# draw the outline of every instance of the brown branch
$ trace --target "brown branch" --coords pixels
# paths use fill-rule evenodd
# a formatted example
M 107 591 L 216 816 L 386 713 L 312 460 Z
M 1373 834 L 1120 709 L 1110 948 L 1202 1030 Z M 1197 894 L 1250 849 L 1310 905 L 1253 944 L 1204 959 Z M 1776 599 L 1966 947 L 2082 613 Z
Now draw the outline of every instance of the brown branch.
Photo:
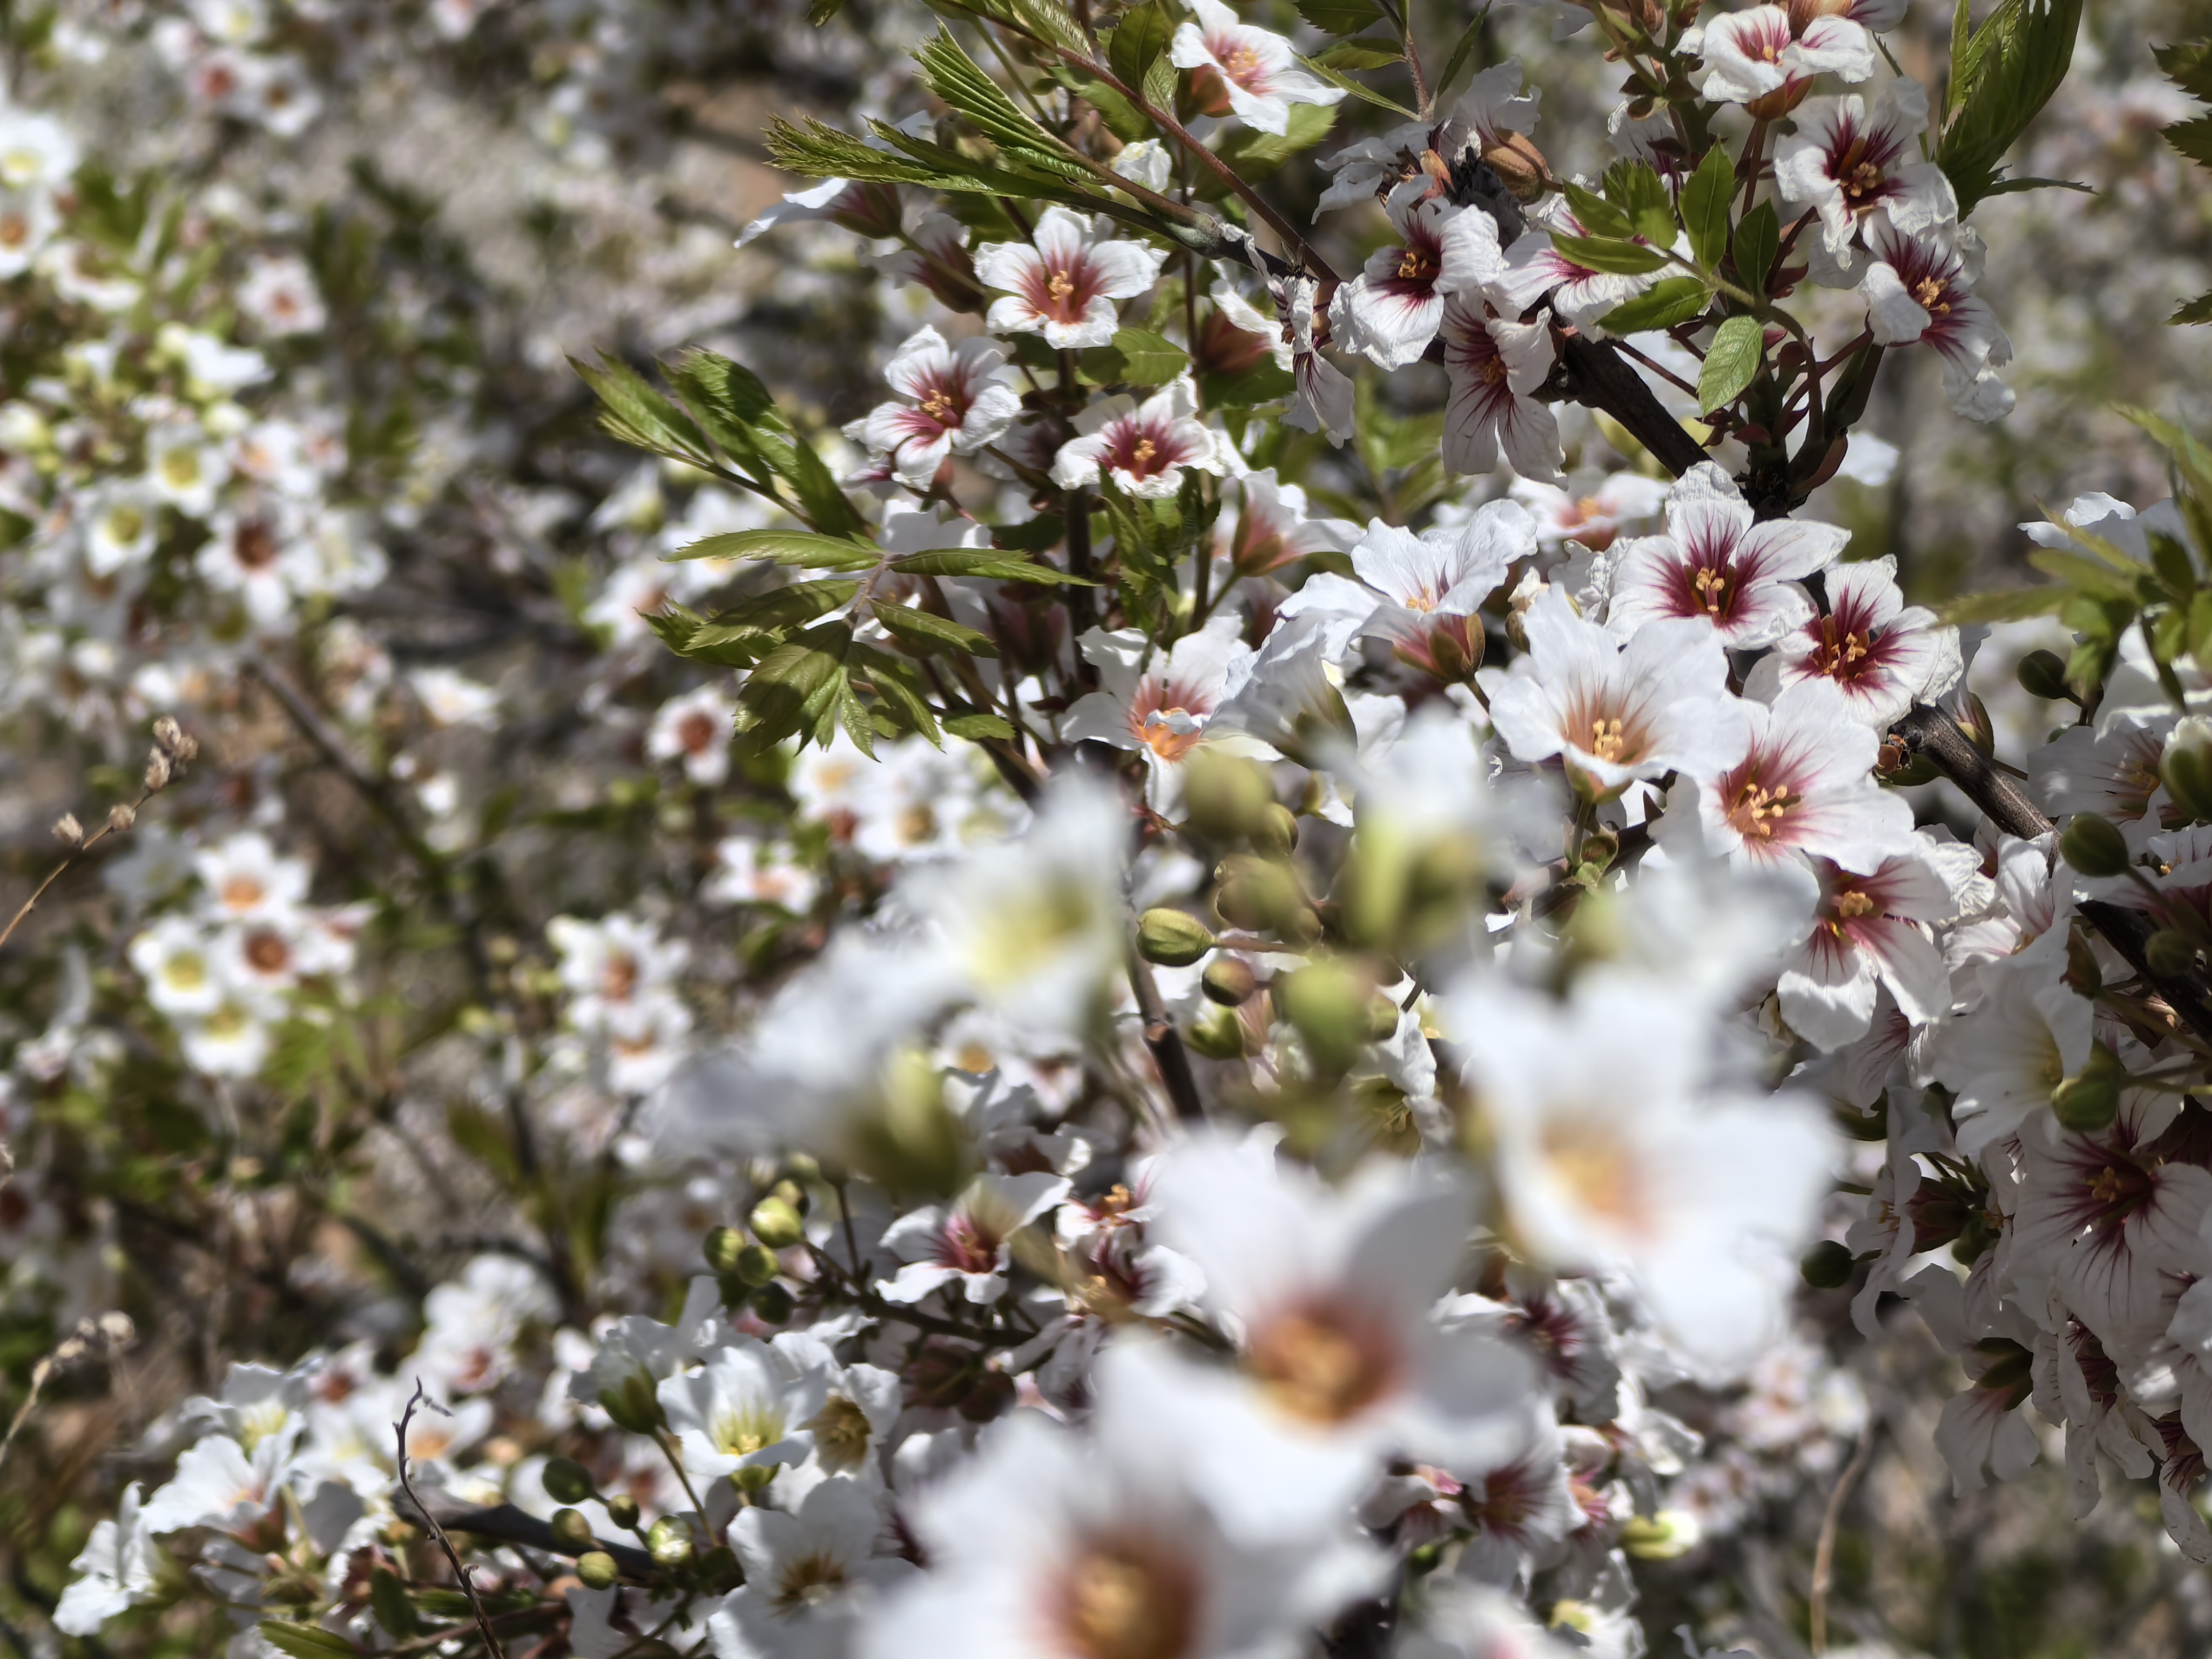
M 2003 832 L 2030 840 L 2051 830 L 2055 826 L 1966 734 L 1951 718 L 1936 708 L 1917 705 L 1890 728 L 1911 752 L 1924 757 Z M 2101 901 L 2084 901 L 2077 910 L 2199 1037 L 2212 1042 L 2212 1005 L 2205 985 L 2194 975 L 2173 976 L 2155 972 L 2148 963 L 2147 942 L 2160 927 L 2155 919 L 2140 909 Z
M 1838 1533 L 1843 1509 L 1869 1462 L 1881 1423 L 1871 1417 L 1860 1435 L 1858 1445 L 1827 1500 L 1818 1538 L 1810 1589 L 1809 1646 L 1815 1659 L 1823 1654 L 1826 1647 L 1827 1602 L 1832 1577 L 1834 1547 Z
M 416 1410 L 423 1404 L 443 1415 L 446 1409 L 428 1399 L 420 1378 L 395 1430 L 398 1481 L 407 1501 L 422 1517 L 448 1560 L 473 1613 L 477 1626 L 492 1659 L 505 1659 L 504 1652 L 490 1625 L 471 1576 L 439 1519 L 422 1504 L 410 1482 L 408 1434 Z
M 1179 1034 L 1168 1014 L 1150 965 L 1132 951 L 1129 958 L 1129 978 L 1141 1018 L 1143 1039 L 1180 1119 L 1193 1122 L 1202 1121 L 1206 1115 L 1188 1056 Z
M 1710 458 L 1694 437 L 1675 419 L 1613 344 L 1572 333 L 1560 337 L 1560 368 L 1538 396 L 1577 402 L 1610 415 L 1676 477 Z

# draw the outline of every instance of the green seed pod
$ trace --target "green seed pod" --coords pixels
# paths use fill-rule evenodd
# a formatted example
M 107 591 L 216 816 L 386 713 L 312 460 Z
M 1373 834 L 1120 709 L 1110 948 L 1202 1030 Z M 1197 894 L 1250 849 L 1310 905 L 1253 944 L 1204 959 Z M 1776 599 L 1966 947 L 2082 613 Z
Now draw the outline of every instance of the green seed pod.
M 619 1569 L 613 1557 L 605 1552 L 594 1550 L 580 1555 L 575 1564 L 576 1575 L 586 1588 L 595 1590 L 604 1590 L 612 1588 L 619 1580 Z
M 1273 860 L 1289 858 L 1299 838 L 1297 817 L 1289 809 L 1272 800 L 1255 817 L 1249 836 L 1255 852 Z
M 1371 986 L 1340 963 L 1326 959 L 1297 969 L 1278 982 L 1278 1000 L 1285 1017 L 1297 1029 L 1316 1063 L 1325 1071 L 1340 1073 L 1350 1068 L 1370 1038 Z
M 1198 961 L 1215 946 L 1215 935 L 1202 923 L 1182 910 L 1163 907 L 1146 910 L 1139 919 L 1137 934 L 1138 953 L 1150 963 L 1180 968 Z
M 1835 1240 L 1824 1240 L 1812 1247 L 1801 1257 L 1800 1270 L 1805 1283 L 1815 1289 L 1831 1290 L 1841 1287 L 1851 1279 L 1855 1257 L 1846 1245 Z
M 647 1548 L 656 1565 L 666 1570 L 677 1570 L 687 1565 L 694 1557 L 695 1546 L 689 1523 L 665 1516 L 653 1523 L 647 1534 Z
M 2112 878 L 2124 875 L 2130 861 L 2124 840 L 2119 830 L 2102 816 L 2085 812 L 2075 814 L 2059 840 L 2059 850 L 2066 863 L 2081 874 L 2093 878 Z
M 547 1495 L 558 1504 L 573 1504 L 586 1501 L 596 1491 L 595 1482 L 583 1465 L 570 1457 L 555 1457 L 546 1463 L 541 1475 L 541 1482 Z
M 752 1311 L 766 1324 L 781 1325 L 789 1320 L 794 1310 L 794 1301 L 790 1291 L 779 1283 L 769 1283 L 757 1290 L 751 1300 Z
M 805 1189 L 798 1182 L 787 1176 L 777 1181 L 770 1188 L 768 1195 L 780 1199 L 791 1206 L 801 1218 L 809 1212 L 811 1200 Z
M 717 1276 L 728 1273 L 736 1268 L 740 1255 L 748 1247 L 748 1241 L 741 1230 L 727 1226 L 716 1226 L 707 1234 L 702 1247 L 702 1253 L 708 1266 Z
M 2176 978 L 2189 974 L 2194 969 L 2197 955 L 2196 948 L 2185 935 L 2174 929 L 2161 929 L 2150 935 L 2145 945 L 2145 960 L 2152 973 L 2163 977 Z
M 1184 796 L 1188 823 L 1201 835 L 1214 842 L 1231 842 L 1247 834 L 1265 808 L 1273 802 L 1267 772 L 1255 762 L 1200 750 L 1186 763 Z
M 749 1245 L 739 1254 L 733 1268 L 734 1274 L 743 1285 L 756 1290 L 768 1285 L 779 1275 L 781 1265 L 775 1253 L 761 1245 Z
M 596 1541 L 589 1522 L 576 1509 L 565 1507 L 556 1510 L 549 1522 L 557 1547 L 565 1552 L 579 1554 L 592 1550 Z
M 2081 1133 L 2092 1133 L 2109 1125 L 2115 1118 L 2120 1091 L 2130 1081 L 2124 1068 L 2112 1051 L 2100 1044 L 2093 1048 L 2089 1059 L 2078 1074 L 2064 1080 L 2052 1093 L 2051 1105 L 2063 1127 Z
M 751 1496 L 764 1491 L 773 1483 L 777 1473 L 776 1465 L 748 1465 L 732 1472 L 729 1477 L 732 1486 Z
M 1401 1014 L 1400 1007 L 1385 994 L 1377 990 L 1368 1000 L 1366 1035 L 1369 1041 L 1378 1042 L 1389 1040 L 1397 1032 Z
M 2212 720 L 2193 714 L 2182 720 L 2167 739 L 2160 767 L 2161 777 L 2172 803 L 2196 822 L 2212 822 Z
M 1251 966 L 1239 957 L 1223 956 L 1208 963 L 1201 977 L 1203 994 L 1214 1002 L 1231 1008 L 1241 1005 L 1255 993 L 1258 980 Z
M 2072 700 L 2072 693 L 2066 684 L 2064 660 L 2050 650 L 2039 649 L 2030 653 L 2021 659 L 2015 670 L 2016 678 L 2022 688 L 2036 697 L 2052 701 Z
M 805 1236 L 803 1221 L 797 1209 L 784 1199 L 773 1194 L 757 1203 L 748 1218 L 752 1232 L 761 1244 L 772 1250 L 789 1248 L 801 1242 Z
M 635 1530 L 641 1518 L 640 1506 L 635 1497 L 628 1493 L 618 1493 L 605 1498 L 605 1506 L 615 1524 L 625 1530 Z
M 618 1426 L 631 1433 L 652 1434 L 665 1425 L 664 1417 L 653 1380 L 639 1370 L 625 1375 L 616 1386 L 600 1391 L 599 1404 Z
M 1206 1058 L 1224 1061 L 1241 1059 L 1244 1053 L 1243 1027 L 1237 1014 L 1226 1007 L 1212 1007 L 1201 1010 L 1183 1030 L 1184 1041 L 1192 1050 Z

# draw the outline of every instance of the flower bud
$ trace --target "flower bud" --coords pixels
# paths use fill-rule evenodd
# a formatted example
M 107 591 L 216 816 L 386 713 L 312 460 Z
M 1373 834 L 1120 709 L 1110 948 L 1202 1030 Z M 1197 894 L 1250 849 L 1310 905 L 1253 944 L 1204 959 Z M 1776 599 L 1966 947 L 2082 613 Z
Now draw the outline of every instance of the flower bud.
M 616 1525 L 626 1530 L 635 1530 L 641 1518 L 640 1506 L 635 1498 L 629 1493 L 618 1493 L 605 1498 L 604 1502 L 610 1516 Z
M 1250 965 L 1237 957 L 1218 956 L 1205 969 L 1200 983 L 1204 994 L 1213 1002 L 1232 1008 L 1249 1000 L 1257 988 L 1257 978 Z
M 2090 878 L 2112 878 L 2124 875 L 2130 864 L 2129 852 L 2120 830 L 2102 816 L 2086 812 L 2075 814 L 2059 839 L 2059 851 L 2065 862 L 2076 872 Z
M 1217 1006 L 1202 1009 L 1183 1029 L 1183 1038 L 1189 1048 L 1203 1057 L 1218 1060 L 1232 1060 L 1244 1057 L 1244 1034 L 1242 1022 L 1232 1010 Z
M 2196 965 L 2197 949 L 2186 936 L 2174 929 L 2164 928 L 2152 933 L 2145 943 L 2145 961 L 2152 974 L 2165 978 L 2178 978 L 2191 973 Z
M 797 1181 L 787 1176 L 778 1180 L 769 1188 L 768 1195 L 780 1199 L 789 1205 L 803 1218 L 811 1209 L 811 1198 Z
M 1854 1266 L 1854 1255 L 1846 1245 L 1835 1240 L 1825 1240 L 1814 1245 L 1800 1258 L 1800 1273 L 1805 1283 L 1814 1289 L 1831 1290 L 1841 1287 L 1850 1280 Z
M 766 1490 L 774 1481 L 778 1472 L 775 1465 L 762 1464 L 744 1467 L 732 1472 L 728 1479 L 734 1488 L 749 1495 L 756 1495 Z
M 1523 134 L 1506 133 L 1500 143 L 1484 145 L 1481 159 L 1491 167 L 1516 200 L 1524 203 L 1535 201 L 1552 187 L 1553 180 L 1545 157 Z
M 592 1550 L 578 1557 L 575 1565 L 576 1576 L 586 1588 L 594 1591 L 611 1589 L 619 1580 L 619 1568 L 613 1557 L 604 1551 Z
M 617 1386 L 601 1390 L 599 1403 L 617 1425 L 631 1433 L 653 1434 L 665 1425 L 665 1418 L 652 1379 L 639 1370 L 626 1375 Z
M 2173 804 L 2196 822 L 2212 822 L 2212 720 L 2202 715 L 2190 715 L 2180 720 L 2167 739 L 2160 766 L 2160 775 Z
M 135 823 L 136 808 L 126 803 L 118 803 L 111 807 L 107 818 L 107 828 L 111 832 L 118 833 L 129 830 Z
M 1297 844 L 1298 830 L 1297 818 L 1290 810 L 1277 802 L 1270 801 L 1256 817 L 1249 833 L 1255 852 L 1269 860 L 1286 860 Z
M 667 1570 L 679 1569 L 690 1562 L 694 1555 L 694 1543 L 689 1524 L 674 1517 L 664 1516 L 653 1522 L 647 1534 L 647 1548 L 657 1565 Z
M 1137 951 L 1147 962 L 1173 967 L 1187 966 L 1199 960 L 1215 946 L 1215 937 L 1210 929 L 1184 911 L 1165 906 L 1146 910 L 1138 921 Z
M 2045 648 L 2028 653 L 2016 665 L 2015 677 L 2021 686 L 2033 696 L 2050 701 L 2071 700 L 2072 696 L 2065 679 L 2066 662 L 2055 653 Z
M 85 832 L 81 823 L 72 813 L 64 812 L 52 824 L 52 834 L 67 846 L 74 848 L 82 846 L 85 838 Z
M 794 1311 L 794 1300 L 789 1290 L 779 1283 L 765 1284 L 755 1292 L 751 1300 L 751 1306 L 756 1316 L 766 1325 L 780 1325 L 788 1321 Z
M 1256 763 L 1200 749 L 1185 764 L 1184 799 L 1189 824 L 1201 835 L 1215 841 L 1232 841 L 1248 833 L 1251 825 L 1273 799 L 1267 771 Z
M 1316 1065 L 1325 1071 L 1340 1073 L 1349 1069 L 1370 1039 L 1371 987 L 1341 963 L 1325 959 L 1296 970 L 1279 982 L 1279 1000 L 1285 1016 L 1298 1031 Z
M 2128 1081 L 2126 1072 L 2114 1053 L 2100 1043 L 2093 1048 L 2090 1058 L 2079 1073 L 2063 1081 L 2051 1095 L 2051 1107 L 2062 1126 L 2078 1133 L 2091 1133 L 2109 1125 L 2116 1115 L 2120 1092 Z
M 758 1243 L 773 1250 L 790 1248 L 804 1239 L 804 1222 L 796 1207 L 782 1198 L 773 1194 L 759 1201 L 751 1211 L 748 1222 Z
M 1994 756 L 1995 735 L 1993 723 L 1985 706 L 1978 696 L 1969 693 L 1966 697 L 1966 709 L 1956 723 L 1975 747 L 1985 757 Z
M 158 792 L 166 787 L 172 777 L 172 764 L 169 755 L 157 747 L 150 751 L 143 780 L 144 788 L 149 793 Z
M 739 1253 L 733 1268 L 734 1276 L 743 1285 L 756 1291 L 775 1280 L 782 1269 L 776 1254 L 763 1246 L 750 1244 Z
M 1395 1035 L 1400 1023 L 1401 1011 L 1397 1004 L 1386 994 L 1378 990 L 1370 996 L 1366 1006 L 1366 1036 L 1369 1042 L 1380 1042 L 1388 1041 Z
M 1678 1559 L 1696 1547 L 1703 1534 L 1694 1515 L 1681 1510 L 1667 1510 L 1653 1516 L 1632 1516 L 1623 1527 L 1620 1542 L 1626 1553 L 1638 1559 L 1659 1561 Z
M 557 1457 L 548 1462 L 541 1474 L 541 1482 L 547 1495 L 558 1504 L 571 1504 L 581 1503 L 592 1497 L 596 1484 L 582 1464 L 571 1458 Z
M 580 1553 L 590 1551 L 596 1542 L 589 1523 L 578 1510 L 568 1506 L 556 1510 L 550 1518 L 550 1526 L 557 1547 L 564 1552 Z
M 707 1263 L 716 1275 L 727 1274 L 736 1270 L 742 1253 L 751 1247 L 741 1230 L 726 1226 L 717 1226 L 706 1234 L 702 1252 Z

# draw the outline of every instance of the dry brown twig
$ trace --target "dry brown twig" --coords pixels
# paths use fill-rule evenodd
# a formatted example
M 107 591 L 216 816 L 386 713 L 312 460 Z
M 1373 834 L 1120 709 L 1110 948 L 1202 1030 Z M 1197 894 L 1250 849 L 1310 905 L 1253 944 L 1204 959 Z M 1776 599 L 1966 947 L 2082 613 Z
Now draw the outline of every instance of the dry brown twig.
M 1808 1626 L 1810 1650 L 1816 1659 L 1825 1651 L 1826 1642 L 1827 1604 L 1832 1571 L 1833 1554 L 1844 1505 L 1869 1462 L 1880 1426 L 1879 1419 L 1870 1417 L 1861 1434 L 1856 1449 L 1832 1492 L 1825 1510 L 1817 1542 L 1810 1589 Z
M 395 1430 L 397 1446 L 397 1478 L 410 1507 L 419 1515 L 447 1557 L 473 1613 L 478 1631 L 492 1659 L 505 1659 L 503 1650 L 485 1613 L 471 1576 L 439 1520 L 419 1501 L 411 1485 L 408 1438 L 412 1419 L 418 1408 L 424 1407 L 442 1415 L 451 1415 L 443 1407 L 428 1398 L 420 1378 Z
M 4 1468 L 9 1454 L 39 1401 L 46 1383 L 61 1370 L 88 1357 L 108 1358 L 135 1340 L 135 1328 L 127 1316 L 117 1310 L 81 1320 L 70 1334 L 33 1365 L 27 1394 L 0 1442 L 0 1468 Z

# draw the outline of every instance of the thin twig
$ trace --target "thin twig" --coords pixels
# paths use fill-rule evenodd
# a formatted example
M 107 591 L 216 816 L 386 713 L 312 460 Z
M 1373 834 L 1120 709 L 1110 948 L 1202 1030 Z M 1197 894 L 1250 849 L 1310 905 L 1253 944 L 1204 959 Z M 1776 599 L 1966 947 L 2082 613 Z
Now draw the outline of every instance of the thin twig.
M 1129 958 L 1129 978 L 1142 1023 L 1142 1036 L 1179 1118 L 1193 1122 L 1204 1120 L 1205 1111 L 1188 1054 L 1176 1028 L 1169 1016 L 1149 964 L 1132 951 Z
M 1881 1426 L 1878 1419 L 1870 1418 L 1861 1435 L 1856 1449 L 1829 1498 L 1818 1537 L 1811 1584 L 1809 1624 L 1810 1650 L 1816 1658 L 1824 1652 L 1826 1644 L 1827 1602 L 1832 1575 L 1833 1552 L 1844 1506 L 1868 1464 Z
M 103 1356 L 113 1353 L 134 1340 L 135 1333 L 129 1317 L 118 1312 L 82 1319 L 68 1337 L 36 1362 L 31 1371 L 27 1392 L 0 1442 L 0 1468 L 4 1468 L 8 1455 L 40 1399 L 45 1386 L 58 1370 L 98 1351 Z
M 397 1480 L 410 1504 L 421 1516 L 447 1559 L 474 1614 L 477 1627 L 493 1659 L 506 1659 L 503 1650 L 486 1614 L 470 1574 L 436 1516 L 423 1506 L 410 1484 L 408 1434 L 417 1407 L 425 1406 L 441 1415 L 451 1415 L 446 1408 L 427 1397 L 423 1384 L 418 1376 L 414 1392 L 395 1428 L 397 1449 Z

